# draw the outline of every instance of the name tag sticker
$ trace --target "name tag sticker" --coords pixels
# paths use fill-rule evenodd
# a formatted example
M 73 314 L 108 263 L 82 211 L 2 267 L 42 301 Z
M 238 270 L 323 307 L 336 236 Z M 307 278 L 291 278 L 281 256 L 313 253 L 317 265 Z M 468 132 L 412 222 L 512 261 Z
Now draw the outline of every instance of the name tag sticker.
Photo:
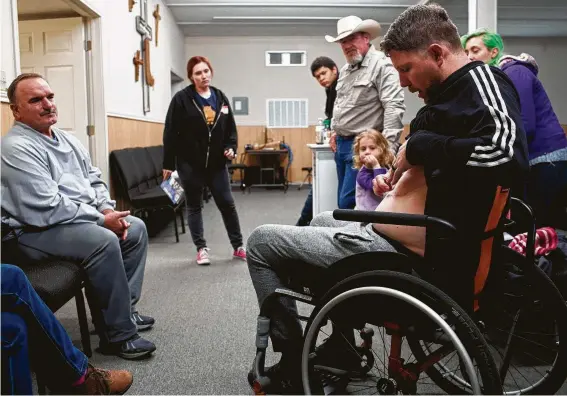
M 230 113 L 229 112 L 229 110 L 228 106 L 224 105 L 223 105 L 221 109 L 221 113 L 226 114 Z

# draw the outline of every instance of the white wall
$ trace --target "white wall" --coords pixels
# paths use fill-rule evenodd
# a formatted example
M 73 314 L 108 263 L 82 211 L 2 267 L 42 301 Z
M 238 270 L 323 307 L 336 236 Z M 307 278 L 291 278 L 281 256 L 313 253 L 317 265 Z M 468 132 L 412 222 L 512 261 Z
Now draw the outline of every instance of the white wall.
M 185 42 L 186 56 L 202 55 L 210 58 L 215 73 L 213 84 L 225 92 L 229 99 L 234 96 L 249 96 L 249 116 L 236 116 L 237 123 L 241 125 L 266 125 L 265 102 L 267 98 L 309 98 L 309 122 L 314 125 L 318 117 L 323 116 L 325 97 L 324 91 L 311 76 L 309 67 L 314 58 L 322 55 L 331 57 L 341 67 L 344 63 L 344 57 L 338 44 L 329 44 L 321 37 L 186 37 Z M 514 54 L 526 51 L 536 57 L 540 67 L 539 76 L 546 89 L 561 122 L 567 125 L 567 78 L 564 70 L 567 63 L 567 38 L 551 38 L 531 39 L 505 38 L 506 51 Z M 266 67 L 264 58 L 265 50 L 307 50 L 307 67 Z M 406 112 L 404 116 L 404 123 L 408 124 L 424 103 L 417 96 L 405 90 Z
M 213 84 L 225 92 L 230 99 L 234 96 L 249 96 L 249 116 L 236 116 L 237 123 L 241 125 L 266 125 L 266 98 L 307 98 L 309 102 L 309 124 L 316 124 L 317 118 L 324 117 L 325 92 L 311 75 L 310 63 L 319 56 L 328 56 L 336 62 L 339 68 L 345 64 L 345 58 L 339 45 L 327 43 L 323 37 L 187 37 L 185 41 L 187 58 L 197 55 L 207 56 L 211 61 L 215 73 Z M 307 50 L 307 61 L 305 67 L 265 67 L 265 54 L 266 50 Z M 406 110 L 403 122 L 408 124 L 422 105 L 421 99 L 405 90 Z M 374 43 L 378 46 L 379 38 Z
M 5 82 L 1 83 L 0 90 L 0 97 L 7 102 L 6 91 L 10 83 L 17 76 L 15 53 L 14 49 L 15 45 L 14 34 L 14 25 L 12 17 L 12 0 L 2 0 L 0 3 L 0 20 L 1 24 L 0 31 L 0 72 L 3 74 L 0 76 L 5 78 Z
M 128 2 L 115 0 L 90 0 L 89 2 L 102 16 L 104 77 L 105 81 L 105 98 L 107 113 L 117 115 L 163 122 L 170 102 L 171 94 L 171 70 L 181 76 L 185 76 L 185 59 L 184 38 L 169 9 L 160 0 L 148 0 L 148 22 L 154 31 L 154 39 L 150 45 L 151 71 L 155 79 L 155 84 L 151 91 L 150 103 L 151 111 L 145 117 L 143 111 L 141 77 L 137 83 L 134 79 L 134 67 L 132 61 L 136 51 L 140 49 L 141 36 L 137 32 L 135 26 L 135 18 L 139 13 L 140 8 L 137 2 L 131 12 L 128 11 Z M 162 18 L 159 25 L 159 46 L 155 47 L 155 26 L 152 14 L 156 4 L 160 4 L 160 13 Z M 141 67 L 139 73 L 144 73 Z

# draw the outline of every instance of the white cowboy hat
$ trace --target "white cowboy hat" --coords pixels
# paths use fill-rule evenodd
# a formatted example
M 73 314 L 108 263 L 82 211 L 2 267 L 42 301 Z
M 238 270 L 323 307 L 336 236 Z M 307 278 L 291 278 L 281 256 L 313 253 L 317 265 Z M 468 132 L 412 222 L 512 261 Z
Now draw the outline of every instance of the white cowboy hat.
M 357 32 L 367 32 L 370 36 L 371 41 L 380 35 L 381 29 L 380 24 L 374 20 L 368 19 L 363 21 L 362 19 L 356 16 L 347 16 L 337 21 L 337 37 L 326 35 L 325 38 L 327 42 L 336 42 L 347 36 Z

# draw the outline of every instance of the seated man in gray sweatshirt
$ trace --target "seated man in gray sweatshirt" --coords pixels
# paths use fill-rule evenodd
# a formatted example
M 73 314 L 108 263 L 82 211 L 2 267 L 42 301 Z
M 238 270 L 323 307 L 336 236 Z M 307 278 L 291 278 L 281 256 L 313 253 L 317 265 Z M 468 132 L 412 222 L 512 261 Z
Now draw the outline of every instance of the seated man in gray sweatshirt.
M 142 221 L 126 212 L 114 211 L 115 202 L 110 199 L 107 187 L 101 178 L 101 171 L 92 165 L 88 152 L 75 136 L 53 126 L 58 118 L 53 92 L 47 82 L 39 74 L 27 73 L 17 77 L 8 88 L 8 98 L 16 122 L 1 142 L 1 195 L 2 225 L 9 228 L 21 252 L 39 265 L 49 256 L 83 263 L 87 275 L 90 289 L 89 300 L 95 326 L 100 337 L 100 352 L 129 359 L 149 356 L 156 348 L 154 344 L 140 337 L 137 330 L 149 329 L 155 323 L 153 318 L 139 314 L 135 307 L 140 297 L 144 274 L 148 242 L 147 231 Z

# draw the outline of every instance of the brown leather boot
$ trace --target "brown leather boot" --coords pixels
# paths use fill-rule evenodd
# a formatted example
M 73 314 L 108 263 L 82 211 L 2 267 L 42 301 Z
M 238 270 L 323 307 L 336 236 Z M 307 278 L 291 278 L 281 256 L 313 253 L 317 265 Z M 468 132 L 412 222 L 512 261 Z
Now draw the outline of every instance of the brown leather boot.
M 107 370 L 96 368 L 89 363 L 84 383 L 80 386 L 81 390 L 87 395 L 122 395 L 129 389 L 133 382 L 133 377 L 132 373 L 126 370 Z

